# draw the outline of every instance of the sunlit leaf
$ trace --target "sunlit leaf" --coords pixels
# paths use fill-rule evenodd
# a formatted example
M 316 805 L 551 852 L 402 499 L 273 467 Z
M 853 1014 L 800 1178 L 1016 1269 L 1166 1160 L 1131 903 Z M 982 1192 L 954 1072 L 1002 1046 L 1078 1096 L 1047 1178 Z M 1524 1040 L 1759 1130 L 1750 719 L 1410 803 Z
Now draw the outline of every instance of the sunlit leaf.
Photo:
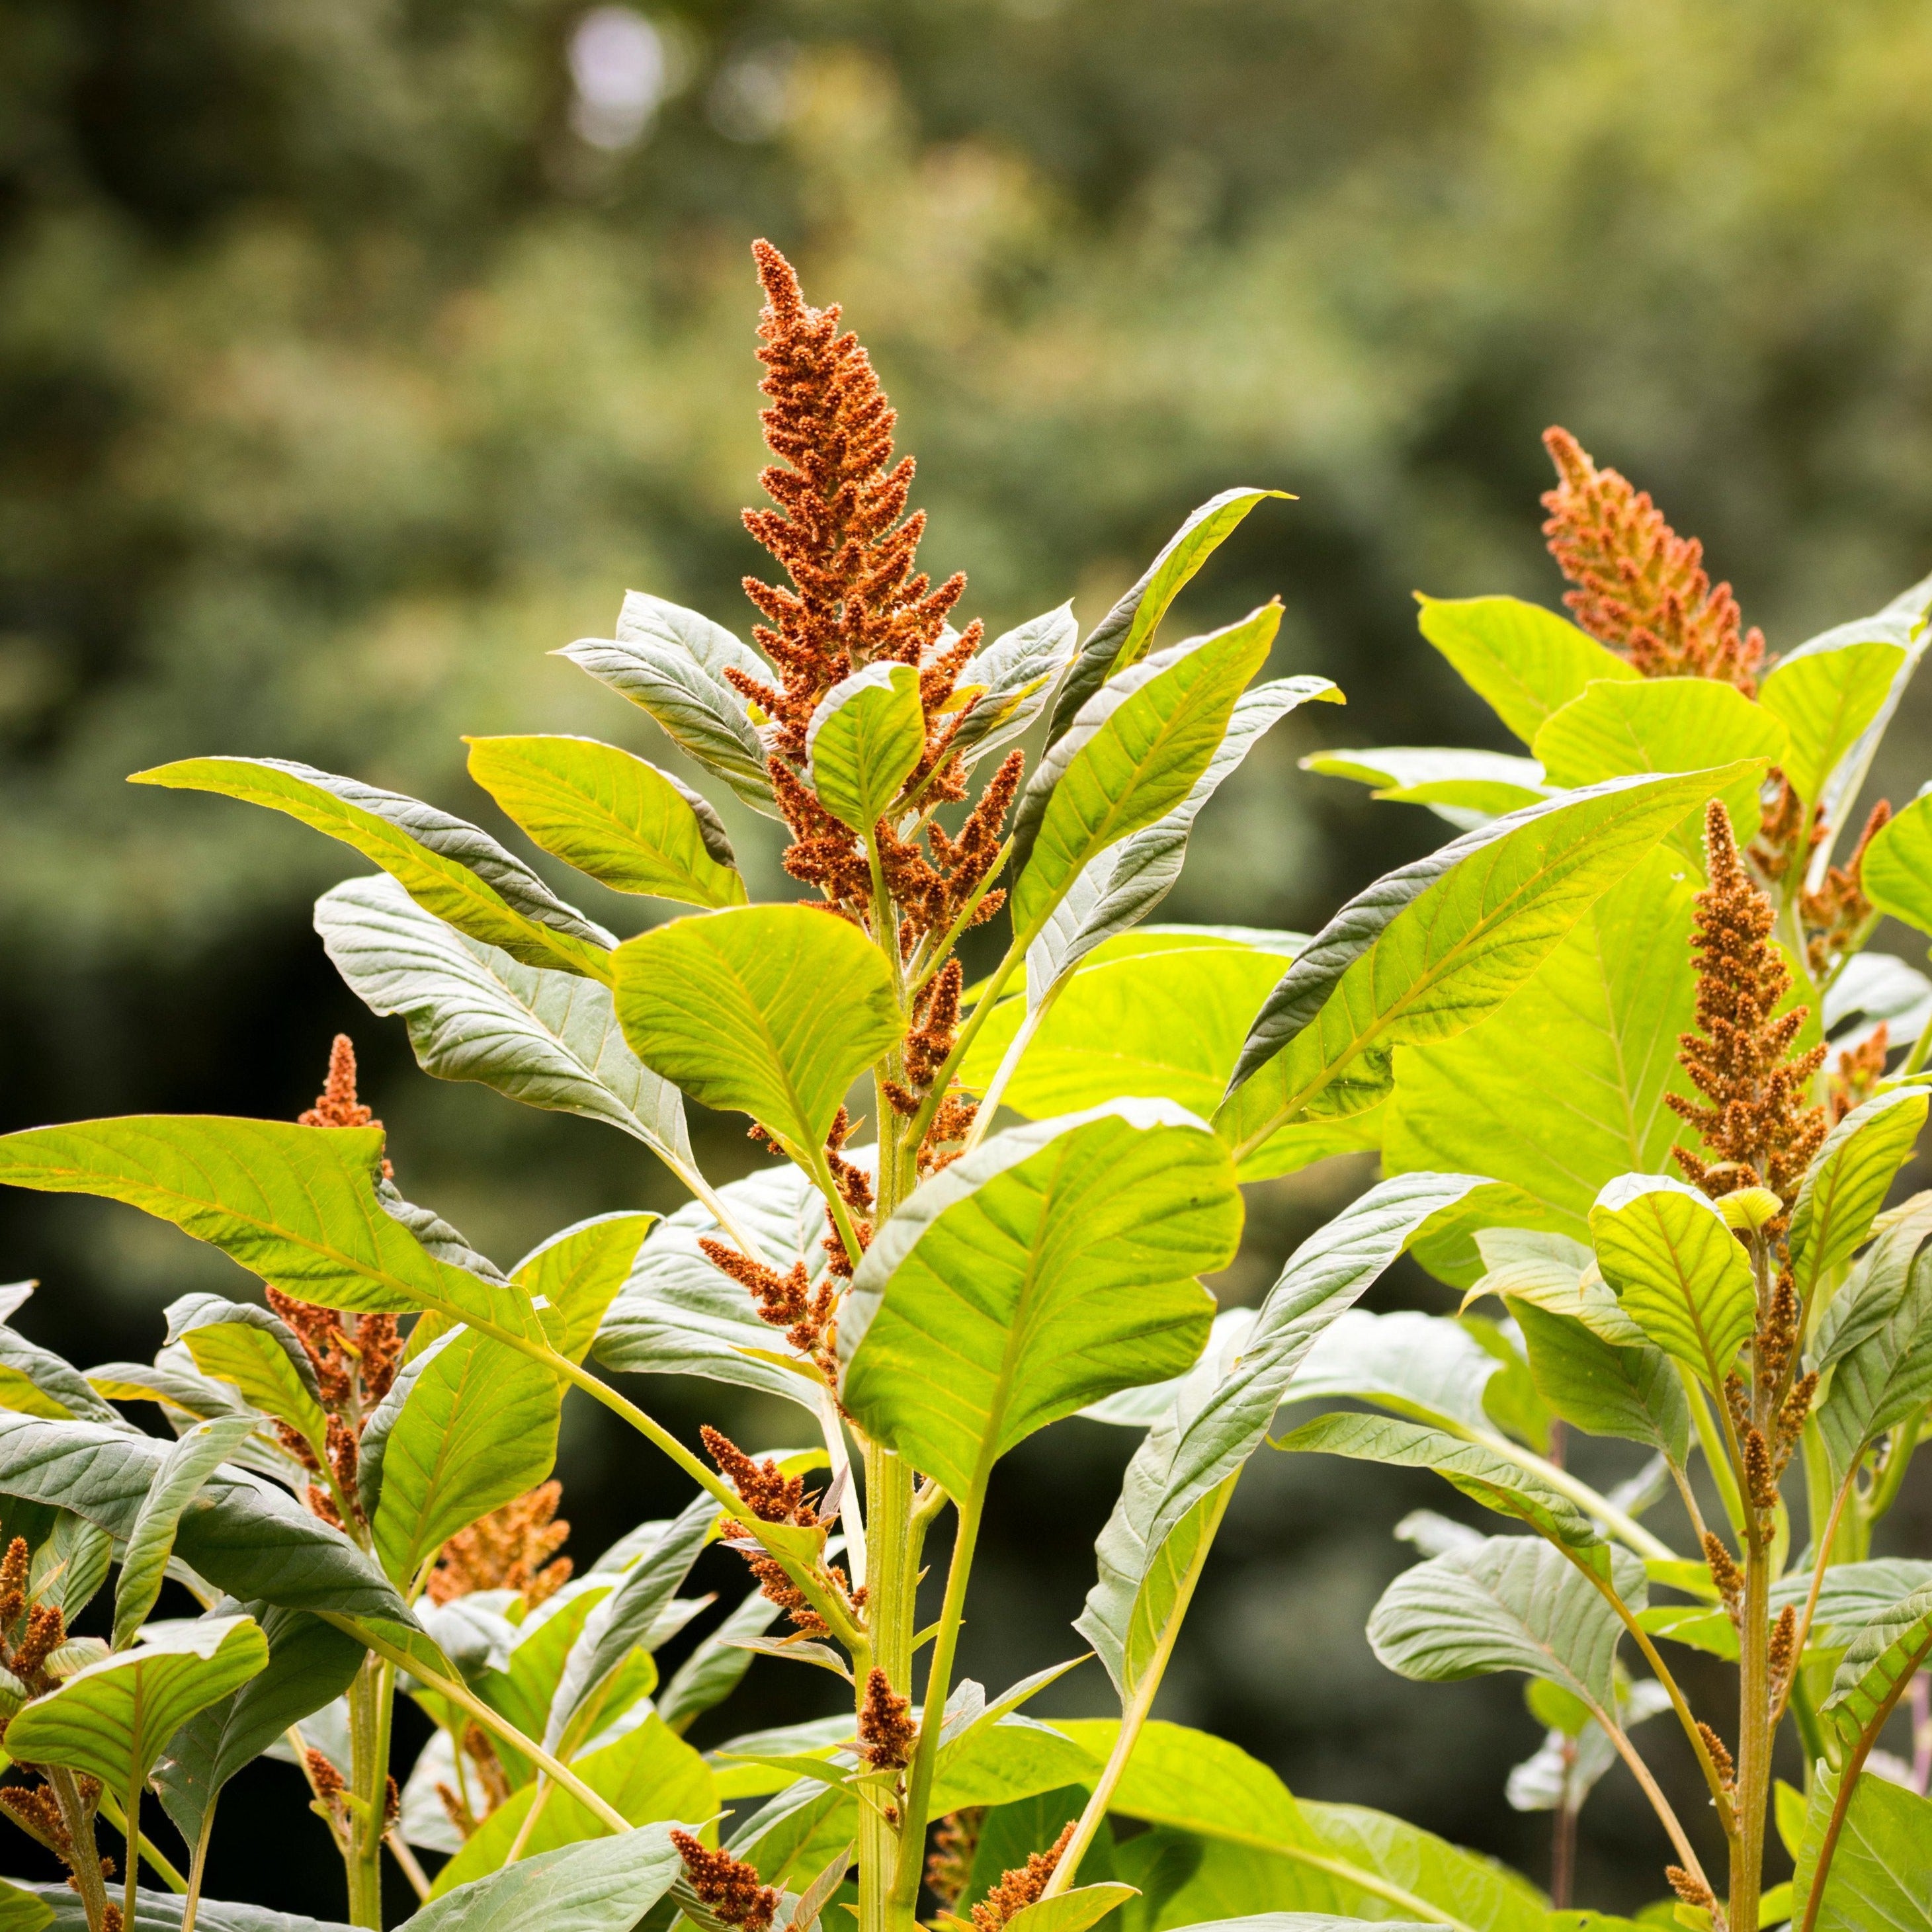
M 658 1216 L 620 1211 L 595 1216 L 562 1229 L 538 1246 L 512 1271 L 512 1280 L 535 1300 L 540 1298 L 562 1318 L 564 1332 L 558 1351 L 574 1362 L 583 1360 L 614 1298 L 622 1287 Z
M 630 1932 L 663 1896 L 681 1870 L 680 1859 L 666 1829 L 649 1826 L 619 1836 L 590 1838 L 584 1843 L 554 1840 L 548 1835 L 548 1814 L 532 1836 L 532 1854 L 499 1871 L 478 1862 L 484 1874 L 470 1882 L 443 1883 L 454 1863 L 444 1869 L 430 1903 L 404 1922 L 398 1932 L 528 1932 L 539 1924 L 544 1932 Z M 561 1793 L 552 1801 L 552 1809 L 577 1803 Z M 514 1826 L 499 1848 L 499 1862 L 514 1833 Z M 686 1822 L 701 1822 L 694 1808 Z
M 1927 790 L 1895 815 L 1877 832 L 1866 848 L 1859 871 L 1862 890 L 1875 907 L 1925 933 L 1932 933 L 1932 790 Z
M 1550 796 L 1543 768 L 1535 760 L 1490 752 L 1448 748 L 1384 747 L 1320 752 L 1303 757 L 1302 769 L 1370 784 L 1376 800 L 1424 805 L 1461 830 Z
M 974 693 L 976 699 L 952 739 L 952 747 L 969 768 L 1023 734 L 1051 702 L 1062 673 L 1072 662 L 1078 637 L 1070 601 L 1003 634 L 968 661 L 955 687 L 957 694 Z
M 212 1294 L 196 1294 L 179 1298 L 166 1310 L 169 1344 L 182 1343 L 202 1374 L 230 1385 L 253 1407 L 298 1430 L 318 1456 L 326 1452 L 326 1423 L 314 1367 L 295 1332 L 269 1310 Z
M 1932 1932 L 1932 1867 L 1927 1864 L 1924 1850 L 1932 1832 L 1932 1801 L 1868 1771 L 1853 1786 L 1812 1932 Z M 1838 1790 L 1838 1774 L 1822 1768 L 1814 1781 L 1791 1887 L 1798 1918 L 1805 1916 L 1826 1826 Z
M 1932 1399 L 1932 1264 L 1922 1253 L 1910 1269 L 1904 1288 L 1886 1314 L 1834 1362 L 1828 1391 L 1818 1409 L 1818 1423 L 1834 1476 L 1840 1480 L 1856 1466 L 1864 1450 L 1880 1435 L 1916 1416 Z
M 1592 1434 L 1618 1436 L 1658 1450 L 1681 1468 L 1687 1460 L 1691 1419 L 1684 1388 L 1669 1358 L 1660 1349 L 1642 1345 L 1622 1346 L 1606 1340 L 1580 1322 L 1519 1300 L 1511 1308 L 1523 1334 L 1532 1374 L 1544 1400 L 1566 1421 Z
M 116 1599 L 112 1642 L 117 1650 L 126 1648 L 152 1612 L 166 1575 L 182 1514 L 217 1467 L 254 1432 L 254 1418 L 231 1416 L 200 1423 L 167 1448 L 133 1522 L 122 1557 L 122 1569 Z
M 1882 710 L 1907 652 L 1894 639 L 1873 635 L 1870 626 L 1862 623 L 1839 627 L 1783 655 L 1762 680 L 1759 702 L 1784 724 L 1790 739 L 1780 766 L 1807 809 L 1822 800 L 1828 779 Z
M 1800 1298 L 1808 1297 L 1820 1280 L 1840 1266 L 1867 1238 L 1894 1176 L 1912 1154 L 1927 1114 L 1929 1099 L 1924 1089 L 1907 1088 L 1874 1095 L 1834 1125 L 1805 1174 L 1791 1217 L 1789 1246 L 1795 1285 Z
M 1530 745 L 1547 718 L 1594 680 L 1612 679 L 1634 682 L 1640 676 L 1634 667 L 1559 615 L 1513 597 L 1494 596 L 1454 600 L 1418 597 L 1421 634 L 1439 651 L 1522 742 Z
M 821 805 L 854 830 L 868 835 L 889 808 L 925 751 L 926 725 L 916 666 L 880 661 L 854 673 L 826 694 L 814 710 L 807 730 L 808 778 Z

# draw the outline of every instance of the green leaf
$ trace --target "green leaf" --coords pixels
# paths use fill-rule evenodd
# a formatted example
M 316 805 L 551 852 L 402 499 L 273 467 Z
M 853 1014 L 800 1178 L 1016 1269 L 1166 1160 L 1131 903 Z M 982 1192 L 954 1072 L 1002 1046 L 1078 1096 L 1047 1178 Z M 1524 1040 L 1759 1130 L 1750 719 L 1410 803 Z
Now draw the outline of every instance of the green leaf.
M 1864 625 L 1853 625 L 1824 634 L 1781 657 L 1762 680 L 1759 702 L 1786 728 L 1789 741 L 1780 766 L 1808 811 L 1821 800 L 1832 774 L 1878 716 L 1907 657 L 1904 646 L 1892 639 L 1874 636 Z
M 1821 1713 L 1834 1721 L 1848 1745 L 1855 1742 L 1894 1700 L 1900 1686 L 1932 1657 L 1932 1588 L 1923 1588 L 1898 1601 L 1864 1624 L 1845 1652 Z
M 1826 1302 L 1813 1334 L 1809 1354 L 1820 1372 L 1840 1360 L 1889 1319 L 1905 1293 L 1912 1263 L 1922 1245 L 1932 1235 L 1932 1190 L 1921 1192 L 1875 1218 L 1870 1247 L 1856 1262 L 1843 1285 Z
M 55 1916 L 52 1908 L 33 1894 L 4 1880 L 0 1880 L 0 1932 L 38 1932 L 52 1922 Z
M 168 1344 L 182 1343 L 203 1375 L 230 1385 L 256 1409 L 296 1429 L 319 1457 L 326 1453 L 327 1422 L 314 1366 L 295 1332 L 270 1311 L 213 1294 L 196 1294 L 179 1298 L 165 1310 Z
M 826 694 L 814 710 L 807 730 L 808 781 L 825 808 L 854 831 L 866 836 L 886 813 L 926 749 L 926 724 L 917 669 L 910 664 L 879 662 L 854 672 Z
M 195 1923 L 205 1932 L 352 1932 L 342 1924 L 242 1903 L 203 1898 Z M 52 1912 L 52 1932 L 89 1932 L 85 1906 L 77 1893 L 64 1884 L 28 1885 L 22 1888 Z M 184 1901 L 180 1894 L 142 1888 L 138 1894 L 134 1932 L 180 1932 Z M 118 1888 L 110 1886 L 110 1895 L 118 1896 Z M 21 1932 L 26 1932 L 28 1921 L 21 1921 Z
M 296 1298 L 338 1308 L 378 1312 L 432 1309 L 536 1336 L 542 1329 L 524 1294 L 434 1258 L 383 1204 L 375 1187 L 384 1141 L 380 1128 L 323 1129 L 265 1120 L 165 1115 L 130 1117 L 26 1130 L 0 1137 L 0 1181 L 45 1192 L 98 1195 L 138 1207 L 220 1249 L 248 1270 Z
M 1932 1836 L 1932 1802 L 1869 1772 L 1857 1779 L 1828 1871 L 1813 1932 L 1932 1932 L 1932 1868 L 1926 1862 L 1925 1846 Z M 1838 1774 L 1822 1769 L 1813 1784 L 1810 1804 L 1791 1888 L 1797 1916 L 1803 1918 L 1820 1853 L 1822 1838 L 1838 1792 Z
M 382 1446 L 380 1497 L 372 1526 L 375 1550 L 386 1573 L 406 1590 L 450 1536 L 548 1478 L 554 1462 L 563 1385 L 553 1371 L 523 1352 L 472 1329 L 460 1328 L 436 1341 L 425 1354 Z
M 1106 680 L 1146 657 L 1161 620 L 1180 592 L 1257 503 L 1272 496 L 1292 501 L 1282 491 L 1239 486 L 1219 494 L 1194 510 L 1148 568 L 1088 635 L 1058 694 L 1047 738 L 1050 746 L 1062 736 L 1083 706 Z
M 422 908 L 478 940 L 501 948 L 527 964 L 558 969 L 608 982 L 613 936 L 558 898 L 534 872 L 477 827 L 418 801 L 288 760 L 202 757 L 133 774 L 130 782 L 212 792 L 277 809 L 349 845 L 395 878 Z
M 27 1592 L 40 1606 L 59 1609 L 70 1627 L 104 1584 L 113 1558 L 115 1540 L 103 1527 L 75 1511 L 62 1509 L 53 1511 L 53 1522 L 44 1540 L 35 1540 Z
M 1905 1288 L 1888 1315 L 1835 1363 L 1828 1394 L 1818 1409 L 1818 1421 L 1834 1478 L 1840 1480 L 1856 1465 L 1866 1448 L 1884 1432 L 1909 1420 L 1932 1401 L 1932 1259 L 1922 1255 L 1910 1269 Z
M 1609 1183 L 1600 1194 L 1589 1218 L 1600 1268 L 1625 1311 L 1653 1342 L 1693 1370 L 1714 1391 L 1721 1390 L 1726 1374 L 1756 1320 L 1756 1288 L 1746 1252 L 1708 1198 L 1674 1177 L 1632 1174 Z
M 258 1604 L 242 1606 L 260 1623 L 269 1650 L 267 1666 L 230 1694 L 206 1706 L 173 1734 L 154 1769 L 153 1782 L 169 1816 L 190 1846 L 196 1841 L 208 1808 L 228 1780 L 301 1721 L 345 1692 L 367 1654 L 357 1640 L 307 1612 Z
M 35 1344 L 4 1322 L 0 1322 L 0 1408 L 52 1419 L 80 1419 L 122 1428 L 128 1426 L 81 1372 L 60 1356 Z
M 1343 702 L 1342 693 L 1326 678 L 1300 676 L 1268 681 L 1243 692 L 1237 699 L 1220 743 L 1186 798 L 1153 824 L 1101 854 L 1079 873 L 1028 952 L 1028 968 L 1030 1001 L 1036 1006 L 1048 989 L 1080 960 L 1136 926 L 1160 904 L 1179 878 L 1192 828 L 1198 813 L 1264 733 L 1288 712 L 1307 701 Z
M 1199 1121 L 1165 1103 L 1132 1101 L 996 1135 L 922 1186 L 876 1234 L 848 1291 L 839 1323 L 846 1406 L 872 1438 L 887 1444 L 962 1499 L 979 1497 L 995 1460 L 1035 1430 L 1115 1390 L 1178 1375 L 1192 1365 L 1206 1341 L 1214 1302 L 1195 1278 L 1232 1260 L 1242 1221 L 1240 1198 L 1226 1154 Z
M 197 1712 L 229 1694 L 266 1666 L 268 1651 L 261 1628 L 251 1618 L 238 1615 L 175 1625 L 146 1642 L 82 1668 L 55 1689 L 24 1706 L 9 1723 L 8 1749 L 14 1758 L 70 1767 L 97 1778 L 123 1799 L 145 1780 L 173 1733 Z
M 1867 847 L 1861 865 L 1861 885 L 1868 898 L 1880 910 L 1926 933 L 1932 933 L 1932 788 L 1927 789 L 1883 826 Z
M 1487 1270 L 1465 1298 L 1465 1308 L 1480 1296 L 1492 1294 L 1511 1301 L 1522 1301 L 1580 1324 L 1592 1334 L 1621 1348 L 1646 1346 L 1643 1332 L 1623 1311 L 1615 1294 L 1603 1279 L 1591 1249 L 1563 1235 L 1506 1226 L 1483 1228 L 1474 1240 Z
M 616 1010 L 627 1039 L 644 1064 L 709 1108 L 744 1112 L 788 1142 L 806 1160 L 816 1157 L 852 1080 L 897 1042 L 904 1028 L 886 960 L 861 932 L 844 920 L 802 904 L 764 904 L 676 920 L 627 940 L 616 955 Z
M 656 1700 L 659 1715 L 674 1731 L 682 1736 L 696 1718 L 723 1702 L 743 1680 L 754 1654 L 742 1647 L 738 1640 L 763 1636 L 781 1612 L 758 1588 L 748 1594 L 715 1629 L 706 1635 L 665 1684 Z
M 202 1422 L 165 1449 L 149 1490 L 138 1509 L 122 1555 L 122 1571 L 116 1598 L 112 1643 L 116 1651 L 125 1648 L 152 1612 L 166 1575 L 182 1514 L 217 1467 L 254 1432 L 254 1418 L 234 1416 Z
M 1114 1882 L 1103 1882 L 1078 1887 L 1022 1908 L 1005 1922 L 1015 1932 L 1084 1932 L 1137 1894 L 1136 1887 Z
M 1628 662 L 1557 614 L 1514 598 L 1498 596 L 1449 600 L 1418 596 L 1421 632 L 1524 744 L 1530 745 L 1547 718 L 1597 680 L 1637 680 L 1640 675 Z
M 1570 1499 L 1519 1462 L 1483 1444 L 1464 1440 L 1438 1428 L 1390 1417 L 1336 1413 L 1322 1416 L 1271 1443 L 1282 1451 L 1336 1454 L 1393 1466 L 1429 1468 L 1485 1507 L 1523 1522 L 1569 1549 L 1601 1548 L 1598 1527 Z
M 1683 1386 L 1669 1358 L 1660 1350 L 1644 1346 L 1620 1346 L 1605 1340 L 1577 1321 L 1548 1312 L 1527 1301 L 1515 1300 L 1510 1307 L 1524 1336 L 1532 1374 L 1544 1400 L 1568 1423 L 1586 1432 L 1634 1441 L 1658 1450 L 1680 1468 L 1687 1462 L 1691 1420 Z
M 1682 772 L 1720 764 L 1747 764 L 1719 790 L 1742 843 L 1754 836 L 1760 818 L 1761 762 L 1778 763 L 1786 753 L 1787 734 L 1777 717 L 1730 686 L 1709 678 L 1679 677 L 1594 682 L 1551 716 L 1536 734 L 1534 749 L 1553 784 L 1578 788 L 1629 774 Z M 1702 873 L 1702 817 L 1693 813 L 1672 832 L 1670 843 Z
M 1690 939 L 1692 890 L 1681 865 L 1654 851 L 1598 899 L 1532 976 L 1487 1018 L 1454 1039 L 1399 1048 L 1394 1059 L 1394 1095 L 1382 1142 L 1387 1170 L 1480 1172 L 1514 1184 L 1543 1207 L 1550 1228 L 1586 1240 L 1589 1210 L 1603 1184 L 1624 1172 L 1664 1171 L 1679 1125 L 1664 1096 L 1691 1091 L 1676 1060 L 1679 1036 L 1694 1027 L 1696 981 Z M 1462 1268 L 1444 1265 L 1444 1278 L 1466 1281 L 1474 1256 L 1465 1250 Z
M 631 1932 L 664 1895 L 682 1868 L 666 1828 L 650 1825 L 624 1834 L 538 1850 L 519 1862 L 466 1884 L 444 1886 L 444 1868 L 430 1903 L 404 1922 L 399 1932 L 526 1932 L 540 1924 L 544 1932 Z M 551 1808 L 575 1803 L 560 1793 Z M 542 1822 L 532 1838 L 545 1835 Z
M 1447 748 L 1388 747 L 1323 752 L 1303 757 L 1301 769 L 1370 784 L 1376 800 L 1424 805 L 1461 830 L 1550 796 L 1543 768 L 1535 760 L 1490 752 Z
M 1053 742 L 1030 777 L 1015 817 L 1013 866 L 1017 875 L 1010 910 L 1014 933 L 1030 945 L 1085 866 L 1105 850 L 1181 806 L 1205 773 L 1226 734 L 1240 692 L 1265 662 L 1280 620 L 1280 605 L 1270 602 L 1237 624 L 1157 652 L 1101 685 Z
M 1369 1640 L 1378 1659 L 1393 1671 L 1419 1682 L 1448 1682 L 1511 1670 L 1556 1685 L 1602 1714 L 1615 1712 L 1616 1651 L 1624 1626 L 1600 1592 L 1563 1552 L 1539 1538 L 1494 1537 L 1444 1553 L 1402 1573 L 1384 1593 L 1369 1622 Z M 1612 1558 L 1617 1592 L 1633 1610 L 1643 1607 L 1646 1585 L 1641 1564 L 1619 1550 Z
M 770 818 L 778 818 L 761 746 L 744 700 L 724 676 L 729 669 L 763 684 L 770 682 L 770 670 L 757 654 L 728 631 L 700 614 L 643 592 L 627 592 L 614 640 L 580 640 L 556 652 L 646 711 L 686 754 L 725 780 L 743 802 Z
M 540 1298 L 562 1318 L 564 1332 L 558 1351 L 573 1362 L 582 1362 L 615 1297 L 623 1287 L 650 1230 L 660 1218 L 654 1214 L 620 1211 L 596 1216 L 566 1228 L 543 1242 L 517 1264 L 511 1279 L 536 1301 Z
M 579 975 L 523 965 L 502 950 L 472 940 L 420 909 L 394 880 L 380 877 L 346 881 L 318 899 L 314 921 L 331 958 L 350 988 L 376 1014 L 406 1016 L 412 1046 L 423 1070 L 442 1079 L 478 1082 L 525 1104 L 602 1120 L 639 1139 L 675 1167 L 693 1165 L 681 1099 L 676 1088 L 643 1067 L 622 1038 L 608 987 Z
M 1671 776 L 1618 779 L 1500 818 L 1383 879 L 1347 904 L 1300 954 L 1256 1017 L 1216 1126 L 1245 1156 L 1280 1126 L 1312 1108 L 1330 1115 L 1364 1110 L 1390 1090 L 1393 1049 L 1451 1036 L 1498 1008 L 1546 959 L 1598 898 L 1626 875 L 1687 812 L 1736 776 L 1732 767 Z
M 578 1748 L 602 1708 L 604 1694 L 620 1666 L 646 1640 L 710 1538 L 718 1520 L 719 1507 L 707 1494 L 700 1494 L 626 1571 L 617 1586 L 591 1611 L 568 1654 L 548 1712 L 543 1739 L 545 1749 L 567 1759 Z
M 976 697 L 953 736 L 950 746 L 969 769 L 1024 734 L 1052 700 L 1060 676 L 1072 662 L 1078 637 L 1070 601 L 1004 634 L 970 658 L 955 686 L 956 698 Z
M 564 734 L 470 737 L 469 774 L 537 845 L 614 890 L 710 908 L 743 904 L 747 895 L 723 822 L 701 794 L 630 753 L 593 740 Z
M 1898 1171 L 1911 1156 L 1928 1112 L 1928 1096 L 1923 1088 L 1904 1088 L 1875 1095 L 1855 1108 L 1834 1126 L 1805 1174 L 1792 1216 L 1789 1245 L 1794 1281 L 1800 1298 L 1809 1297 L 1822 1278 L 1838 1268 L 1864 1242 Z
M 1414 1420 L 1490 1432 L 1484 1396 L 1497 1370 L 1497 1361 L 1476 1338 L 1454 1320 L 1403 1310 L 1380 1316 L 1357 1309 L 1345 1311 L 1316 1340 L 1285 1394 L 1284 1405 L 1343 1398 L 1366 1401 Z

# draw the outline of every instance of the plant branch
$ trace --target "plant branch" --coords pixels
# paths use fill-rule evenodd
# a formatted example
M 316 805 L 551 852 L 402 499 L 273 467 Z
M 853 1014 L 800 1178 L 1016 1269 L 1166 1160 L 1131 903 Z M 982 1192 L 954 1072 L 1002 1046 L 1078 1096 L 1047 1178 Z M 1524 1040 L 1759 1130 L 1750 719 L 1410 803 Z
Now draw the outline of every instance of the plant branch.
M 1438 1426 L 1465 1440 L 1498 1454 L 1538 1477 L 1577 1504 L 1639 1556 L 1650 1561 L 1676 1561 L 1676 1552 L 1643 1526 L 1571 1473 L 1510 1439 L 1444 1417 L 1438 1418 Z
M 988 982 L 984 993 L 957 1035 L 953 1048 L 934 1076 L 932 1086 L 906 1136 L 907 1144 L 916 1148 L 921 1145 L 953 1076 L 988 1016 L 991 1013 L 1013 970 L 1024 961 L 1025 946 L 1033 935 L 1028 934 L 1024 944 L 1017 935 Z
M 1830 1556 L 1838 1526 L 1856 1478 L 1856 1463 L 1838 1489 L 1822 1534 L 1817 1537 L 1817 1552 L 1806 1601 L 1798 1624 L 1792 1651 L 1792 1667 L 1770 1715 L 1774 1732 L 1788 1706 L 1792 1689 L 1798 1681 L 1804 1652 L 1814 1619 L 1825 1576 L 1830 1566 Z

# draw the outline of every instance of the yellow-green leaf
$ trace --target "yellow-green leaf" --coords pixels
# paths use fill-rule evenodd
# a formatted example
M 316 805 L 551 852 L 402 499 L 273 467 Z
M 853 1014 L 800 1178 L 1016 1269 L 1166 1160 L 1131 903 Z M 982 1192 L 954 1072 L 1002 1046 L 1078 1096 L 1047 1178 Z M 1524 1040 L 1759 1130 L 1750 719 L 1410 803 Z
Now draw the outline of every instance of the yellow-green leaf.
M 821 805 L 852 830 L 867 835 L 886 812 L 925 751 L 926 727 L 916 668 L 905 664 L 879 662 L 854 673 L 832 688 L 818 705 L 807 729 L 808 778 Z
M 1421 632 L 1525 744 L 1531 744 L 1546 718 L 1598 679 L 1635 682 L 1640 674 L 1624 659 L 1559 615 L 1516 598 L 1503 596 L 1446 600 L 1418 596 Z

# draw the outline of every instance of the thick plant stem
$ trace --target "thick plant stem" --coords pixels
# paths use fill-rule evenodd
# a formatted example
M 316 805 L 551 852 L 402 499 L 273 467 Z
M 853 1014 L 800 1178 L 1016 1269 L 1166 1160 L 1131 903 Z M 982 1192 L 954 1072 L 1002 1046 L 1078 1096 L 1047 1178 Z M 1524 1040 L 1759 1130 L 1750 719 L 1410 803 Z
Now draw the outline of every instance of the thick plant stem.
M 367 1658 L 352 1687 L 349 1700 L 351 1737 L 351 1774 L 347 1858 L 350 1921 L 353 1925 L 381 1930 L 382 1849 L 385 1829 L 394 1667 L 373 1654 Z
M 82 1899 L 91 1932 L 101 1932 L 105 1924 L 108 1902 L 105 1882 L 95 1846 L 92 1814 L 82 1799 L 75 1774 L 63 1766 L 48 1766 L 46 1770 L 46 1781 L 56 1793 L 73 1847 L 72 1870 L 74 1885 Z
M 130 1932 L 135 1925 L 140 1862 L 139 1822 L 141 1786 L 137 1779 L 131 1784 L 125 1804 L 124 1870 L 125 1875 L 122 1916 L 124 1927 Z
M 188 1881 L 188 1890 L 184 1901 L 182 1932 L 194 1932 L 205 1877 L 206 1866 L 216 1807 L 212 1800 L 204 1815 L 192 1855 Z
M 1740 1638 L 1740 1706 L 1736 1812 L 1738 1830 L 1732 1846 L 1727 1932 L 1757 1932 L 1765 1833 L 1771 1778 L 1770 1688 L 1768 1666 L 1770 1564 L 1761 1539 L 1754 1538 L 1747 1550 Z
M 914 1478 L 910 1465 L 879 1444 L 868 1442 L 866 1450 L 869 1650 L 854 1658 L 856 1694 L 862 1702 L 870 1669 L 880 1669 L 898 1694 L 910 1695 L 916 1580 L 910 1532 Z M 891 1894 L 903 1843 L 908 1848 L 904 1855 L 916 1861 L 922 1846 L 911 1837 L 894 1828 L 879 1804 L 862 1802 L 859 1826 L 860 1932 L 881 1932 L 909 1922 L 910 1913 L 895 1916 Z

